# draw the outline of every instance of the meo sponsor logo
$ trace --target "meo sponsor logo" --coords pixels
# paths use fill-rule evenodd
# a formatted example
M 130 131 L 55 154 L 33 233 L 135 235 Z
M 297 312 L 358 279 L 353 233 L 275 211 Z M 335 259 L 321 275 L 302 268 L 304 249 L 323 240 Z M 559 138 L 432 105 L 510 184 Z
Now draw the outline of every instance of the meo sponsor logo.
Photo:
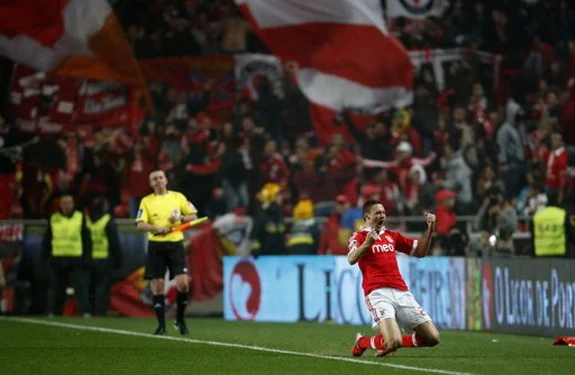
M 376 244 L 372 246 L 372 251 L 373 253 L 386 252 L 394 252 L 394 245 L 392 244 Z

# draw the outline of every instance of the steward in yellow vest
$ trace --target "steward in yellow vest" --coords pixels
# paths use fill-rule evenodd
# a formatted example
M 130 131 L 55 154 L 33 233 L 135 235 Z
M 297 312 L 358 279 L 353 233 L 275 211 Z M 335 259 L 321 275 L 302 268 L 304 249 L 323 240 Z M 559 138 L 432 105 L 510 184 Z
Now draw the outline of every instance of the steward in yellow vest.
M 568 257 L 569 253 L 569 243 L 574 241 L 573 230 L 566 210 L 556 205 L 556 193 L 548 192 L 548 206 L 535 213 L 532 224 L 533 252 L 534 256 L 539 257 Z
M 92 311 L 94 315 L 106 315 L 108 308 L 113 270 L 121 268 L 122 262 L 122 258 L 117 227 L 114 219 L 109 213 L 109 205 L 107 201 L 104 197 L 99 197 L 93 200 L 90 214 L 86 216 L 86 224 L 91 236 L 92 244 L 92 258 L 89 269 L 91 274 L 90 281 L 90 300 L 92 307 Z
M 74 200 L 71 195 L 65 194 L 60 197 L 60 211 L 51 215 L 43 240 L 42 249 L 42 260 L 49 265 L 51 273 L 50 282 L 52 296 L 49 306 L 50 314 L 61 315 L 66 298 L 66 287 L 74 288 L 79 309 L 85 314 L 89 314 L 88 294 L 85 267 L 90 258 L 92 245 L 90 236 L 82 213 L 74 209 Z
M 318 251 L 319 240 L 321 229 L 314 217 L 314 212 L 312 200 L 302 200 L 294 207 L 293 214 L 294 221 L 289 231 L 286 236 L 286 241 L 287 253 L 291 255 L 317 255 Z
M 285 240 L 285 234 L 286 228 L 281 210 L 282 198 L 280 192 L 281 188 L 278 184 L 272 183 L 266 183 L 258 194 L 261 205 L 254 219 L 254 225 L 250 238 L 252 242 L 251 249 L 252 256 L 267 255 L 286 255 Z

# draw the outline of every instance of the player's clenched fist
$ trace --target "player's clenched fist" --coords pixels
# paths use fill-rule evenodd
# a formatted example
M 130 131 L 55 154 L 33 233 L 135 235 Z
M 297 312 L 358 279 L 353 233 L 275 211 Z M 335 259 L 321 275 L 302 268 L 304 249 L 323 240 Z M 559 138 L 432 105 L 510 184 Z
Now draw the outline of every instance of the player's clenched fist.
M 365 241 L 370 245 L 374 244 L 379 238 L 379 235 L 377 231 L 375 230 L 371 230 L 367 236 Z
M 434 228 L 436 221 L 436 215 L 431 213 L 425 213 L 424 216 L 427 224 L 429 228 Z

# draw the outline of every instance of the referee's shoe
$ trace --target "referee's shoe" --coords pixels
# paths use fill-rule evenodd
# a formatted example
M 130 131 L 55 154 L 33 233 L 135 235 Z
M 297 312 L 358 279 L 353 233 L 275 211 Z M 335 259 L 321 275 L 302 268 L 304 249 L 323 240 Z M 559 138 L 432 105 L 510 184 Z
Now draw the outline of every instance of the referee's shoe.
M 186 325 L 185 321 L 181 320 L 181 321 L 176 320 L 174 323 L 174 328 L 182 335 L 188 335 L 189 333 L 188 329 Z
M 160 326 L 155 330 L 154 335 L 159 335 L 164 336 L 162 335 L 167 335 L 167 331 L 165 327 L 164 326 Z

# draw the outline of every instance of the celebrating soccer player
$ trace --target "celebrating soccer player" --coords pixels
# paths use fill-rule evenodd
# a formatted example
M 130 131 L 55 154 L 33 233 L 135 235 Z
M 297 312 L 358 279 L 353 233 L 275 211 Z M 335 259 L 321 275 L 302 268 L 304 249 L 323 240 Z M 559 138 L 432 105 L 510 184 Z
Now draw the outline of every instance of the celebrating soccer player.
M 373 328 L 379 330 L 380 334 L 371 337 L 358 335 L 351 351 L 353 356 L 361 356 L 367 348 L 376 350 L 378 356 L 384 356 L 402 347 L 415 347 L 434 346 L 439 343 L 439 332 L 429 316 L 417 302 L 409 291 L 400 273 L 396 257 L 396 251 L 421 258 L 428 254 L 436 221 L 435 214 L 425 213 L 427 229 L 419 240 L 410 239 L 397 232 L 386 229 L 384 225 L 386 216 L 385 208 L 380 201 L 370 200 L 363 205 L 363 214 L 366 225 L 353 233 L 349 240 L 348 249 L 348 260 L 351 265 L 358 263 L 363 277 L 362 285 L 365 296 L 365 302 L 373 320 Z M 404 329 L 416 332 L 402 337 L 400 324 Z

